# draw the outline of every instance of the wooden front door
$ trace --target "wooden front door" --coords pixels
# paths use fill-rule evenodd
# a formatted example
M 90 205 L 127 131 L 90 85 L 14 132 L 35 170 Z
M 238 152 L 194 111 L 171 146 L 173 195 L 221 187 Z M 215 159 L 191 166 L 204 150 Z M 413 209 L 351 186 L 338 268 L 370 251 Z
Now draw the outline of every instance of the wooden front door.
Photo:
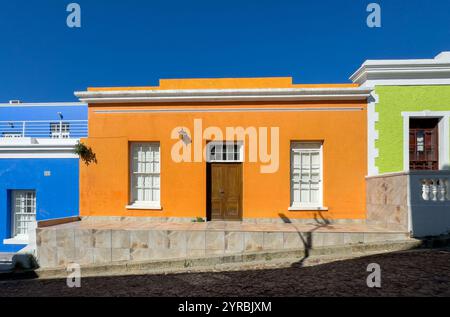
M 242 164 L 238 163 L 212 163 L 208 165 L 208 212 L 210 220 L 242 220 Z
M 410 165 L 410 170 L 439 170 L 439 154 L 438 127 L 439 119 L 410 119 L 410 129 L 409 133 L 410 137 L 409 143 Z

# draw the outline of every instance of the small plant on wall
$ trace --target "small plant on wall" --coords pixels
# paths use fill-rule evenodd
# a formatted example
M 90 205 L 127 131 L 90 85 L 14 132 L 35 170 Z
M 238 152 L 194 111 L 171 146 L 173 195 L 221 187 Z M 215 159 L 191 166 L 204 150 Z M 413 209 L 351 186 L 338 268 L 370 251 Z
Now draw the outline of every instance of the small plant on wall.
M 92 150 L 91 148 L 80 142 L 78 142 L 75 146 L 74 153 L 78 155 L 83 162 L 87 165 L 89 165 L 92 163 L 97 163 L 96 155 Z

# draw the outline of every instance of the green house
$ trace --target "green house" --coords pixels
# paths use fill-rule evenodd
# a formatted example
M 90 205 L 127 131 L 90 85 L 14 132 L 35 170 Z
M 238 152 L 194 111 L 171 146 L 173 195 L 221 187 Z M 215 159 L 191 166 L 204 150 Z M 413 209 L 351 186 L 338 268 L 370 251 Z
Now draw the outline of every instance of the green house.
M 367 60 L 351 77 L 352 82 L 374 89 L 368 105 L 368 166 L 367 193 L 368 219 L 394 228 L 409 229 L 415 236 L 432 235 L 450 232 L 450 75 L 450 52 L 444 52 L 431 59 L 383 60 Z

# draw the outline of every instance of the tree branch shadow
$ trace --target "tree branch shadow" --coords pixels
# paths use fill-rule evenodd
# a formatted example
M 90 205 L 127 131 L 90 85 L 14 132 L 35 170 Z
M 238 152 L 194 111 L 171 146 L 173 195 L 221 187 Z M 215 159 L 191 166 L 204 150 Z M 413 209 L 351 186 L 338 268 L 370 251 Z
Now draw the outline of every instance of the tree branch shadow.
M 298 266 L 303 267 L 305 262 L 310 256 L 311 251 L 313 247 L 313 236 L 314 232 L 322 228 L 327 227 L 331 225 L 331 221 L 324 217 L 320 211 L 314 215 L 314 227 L 311 231 L 302 232 L 294 225 L 296 232 L 300 238 L 301 243 L 304 245 L 299 247 L 303 247 L 304 253 L 303 257 L 296 263 L 291 266 Z M 289 217 L 282 213 L 279 213 L 279 217 L 281 218 L 283 222 L 289 224 L 294 224 Z

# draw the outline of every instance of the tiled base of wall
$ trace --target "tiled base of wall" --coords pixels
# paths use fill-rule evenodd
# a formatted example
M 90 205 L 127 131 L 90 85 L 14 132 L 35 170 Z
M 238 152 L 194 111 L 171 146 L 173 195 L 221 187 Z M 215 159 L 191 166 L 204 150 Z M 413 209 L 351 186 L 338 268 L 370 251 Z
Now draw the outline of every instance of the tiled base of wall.
M 197 257 L 212 255 L 242 254 L 246 252 L 269 250 L 282 250 L 353 244 L 387 241 L 396 241 L 408 239 L 408 234 L 397 232 L 300 232 L 291 231 L 287 232 L 204 230 L 191 231 L 187 230 L 158 230 L 96 229 L 74 228 L 63 226 L 37 229 L 37 249 L 39 265 L 43 268 L 48 268 L 65 266 L 69 263 L 77 263 L 81 265 L 94 264 L 104 264 L 125 261 L 147 261 L 152 260 Z

